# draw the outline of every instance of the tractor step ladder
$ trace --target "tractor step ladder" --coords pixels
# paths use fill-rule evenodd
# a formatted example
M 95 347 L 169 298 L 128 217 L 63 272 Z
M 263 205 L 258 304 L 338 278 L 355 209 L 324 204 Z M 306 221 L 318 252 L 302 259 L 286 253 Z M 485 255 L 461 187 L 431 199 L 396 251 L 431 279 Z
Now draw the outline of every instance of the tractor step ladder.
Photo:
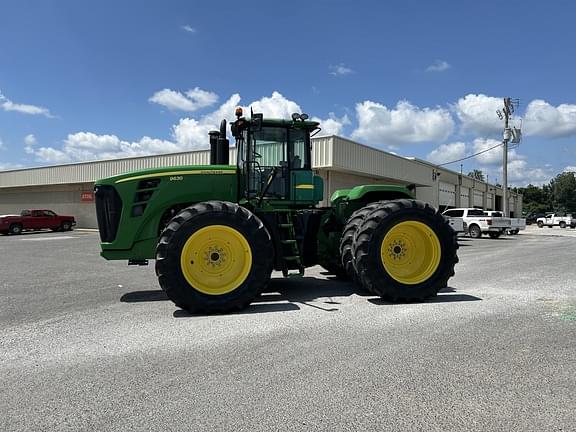
M 279 222 L 278 225 L 280 233 L 280 239 L 282 259 L 282 272 L 284 277 L 300 276 L 304 276 L 304 268 L 298 247 L 297 241 L 295 237 L 295 231 L 293 221 L 292 213 L 288 211 L 286 212 L 278 212 L 278 218 Z M 298 270 L 298 273 L 289 273 L 290 270 Z

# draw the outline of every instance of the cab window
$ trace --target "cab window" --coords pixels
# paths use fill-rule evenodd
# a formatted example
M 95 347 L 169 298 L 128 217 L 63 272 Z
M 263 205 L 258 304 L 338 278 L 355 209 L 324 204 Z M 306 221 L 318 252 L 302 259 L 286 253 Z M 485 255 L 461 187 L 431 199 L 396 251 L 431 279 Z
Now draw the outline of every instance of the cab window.
M 259 131 L 253 133 L 254 140 L 252 148 L 254 159 L 262 166 L 270 167 L 286 165 L 286 157 L 285 152 L 287 140 L 287 129 L 281 128 L 268 128 L 264 127 Z
M 308 134 L 305 130 L 299 129 L 293 129 L 289 131 L 290 142 L 292 145 L 292 153 L 290 161 L 290 169 L 309 169 L 310 163 L 308 160 L 307 141 Z

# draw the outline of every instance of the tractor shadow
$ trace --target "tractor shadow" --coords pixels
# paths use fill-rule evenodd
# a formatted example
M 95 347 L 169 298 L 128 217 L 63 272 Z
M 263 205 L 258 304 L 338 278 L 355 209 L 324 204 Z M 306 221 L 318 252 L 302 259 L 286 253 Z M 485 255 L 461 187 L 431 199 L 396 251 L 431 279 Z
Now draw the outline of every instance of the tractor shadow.
M 248 308 L 237 312 L 230 313 L 230 315 L 242 315 L 296 311 L 305 308 L 312 308 L 322 312 L 330 313 L 339 311 L 342 299 L 355 295 L 365 297 L 372 305 L 390 305 L 397 304 L 375 297 L 371 294 L 360 290 L 351 282 L 331 277 L 326 273 L 321 273 L 329 278 L 325 279 L 311 277 L 279 278 L 272 278 L 268 287 L 260 296 L 256 298 Z M 150 291 L 137 291 L 124 294 L 119 300 L 124 303 L 132 303 L 166 301 L 170 300 L 162 290 L 152 290 Z M 483 299 L 474 296 L 463 294 L 454 294 L 456 289 L 449 287 L 440 290 L 438 296 L 426 300 L 421 303 L 446 303 L 470 301 L 478 301 Z M 172 314 L 176 318 L 182 318 L 204 316 L 204 314 L 192 314 L 179 308 Z

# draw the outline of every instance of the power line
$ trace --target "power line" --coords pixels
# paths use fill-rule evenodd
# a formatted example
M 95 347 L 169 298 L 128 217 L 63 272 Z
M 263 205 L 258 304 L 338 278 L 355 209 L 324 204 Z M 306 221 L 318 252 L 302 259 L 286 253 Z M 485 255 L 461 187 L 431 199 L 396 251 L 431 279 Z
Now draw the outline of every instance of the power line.
M 465 160 L 472 158 L 476 156 L 487 152 L 503 145 L 503 143 L 499 143 L 499 144 L 474 154 L 465 157 L 460 159 L 437 165 L 438 166 L 443 166 L 451 164 Z

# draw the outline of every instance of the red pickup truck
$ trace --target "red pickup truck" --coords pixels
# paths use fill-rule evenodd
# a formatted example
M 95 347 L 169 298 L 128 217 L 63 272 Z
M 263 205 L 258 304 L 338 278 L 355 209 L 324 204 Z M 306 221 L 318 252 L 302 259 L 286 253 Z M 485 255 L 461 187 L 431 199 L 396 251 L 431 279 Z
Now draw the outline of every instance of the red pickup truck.
M 25 230 L 31 230 L 50 229 L 54 231 L 70 231 L 76 224 L 74 217 L 72 216 L 57 215 L 53 211 L 45 209 L 27 209 L 21 211 L 21 215 L 0 215 L 0 233 L 5 234 L 20 234 Z

